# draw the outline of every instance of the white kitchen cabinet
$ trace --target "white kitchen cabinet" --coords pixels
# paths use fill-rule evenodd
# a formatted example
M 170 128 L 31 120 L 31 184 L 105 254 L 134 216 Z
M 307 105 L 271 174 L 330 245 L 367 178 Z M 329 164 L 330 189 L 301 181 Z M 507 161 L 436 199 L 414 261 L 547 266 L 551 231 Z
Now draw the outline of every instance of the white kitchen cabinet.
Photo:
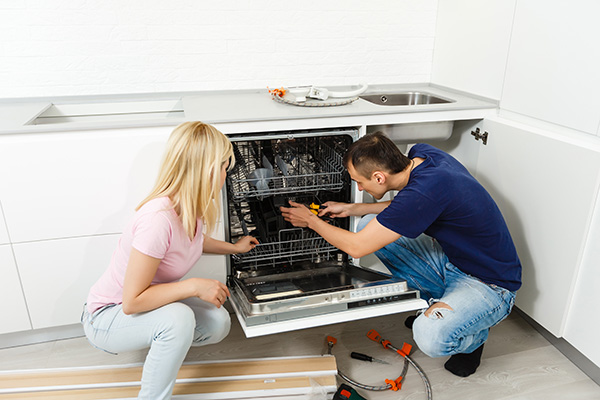
M 32 328 L 27 309 L 12 251 L 10 245 L 0 245 L 0 275 L 3 279 L 0 279 L 0 312 L 0 334 L 29 330 Z
M 461 162 L 469 171 L 473 175 L 475 175 L 479 154 L 480 141 L 476 141 L 471 134 L 476 128 L 481 126 L 482 120 L 466 120 L 462 121 L 455 121 L 453 129 L 452 135 L 448 140 L 442 141 L 428 141 L 426 142 L 450 154 Z
M 226 281 L 226 255 L 203 254 L 199 260 L 183 279 L 194 277 L 215 279 L 225 283 Z M 211 236 L 216 239 L 221 240 L 225 240 L 224 227 L 222 222 L 219 222 L 215 229 L 214 233 Z
M 34 329 L 45 328 L 78 323 L 84 302 L 91 287 L 106 269 L 119 240 L 121 234 L 114 234 L 14 244 L 14 249 Z M 203 255 L 186 277 L 198 277 L 215 279 L 225 282 L 225 255 Z M 222 223 L 217 226 L 214 237 L 222 240 L 224 235 Z M 10 304 L 14 295 L 0 292 L 4 303 Z
M 183 279 L 194 277 L 214 279 L 224 283 L 226 282 L 226 255 L 203 254 L 199 261 L 194 266 Z
M 499 100 L 502 94 L 502 87 L 510 41 L 511 30 L 516 0 L 490 0 L 486 1 L 464 0 L 446 0 L 438 2 L 438 14 L 436 26 L 436 37 L 434 50 L 431 81 L 436 84 Z
M 1 197 L 0 199 L 0 245 L 6 244 L 10 243 L 8 232 L 5 222 L 4 214 L 2 211 L 2 206 Z
M 13 243 L 100 234 L 118 233 L 133 214 L 136 206 L 149 192 L 156 178 L 165 143 L 173 127 L 153 127 L 149 128 L 121 129 L 59 133 L 13 135 L 0 137 L 0 190 L 4 212 Z
M 439 2 L 431 82 L 436 84 L 500 100 L 501 109 L 596 135 L 600 132 L 600 97 L 596 95 L 600 90 L 600 48 L 594 39 L 600 37 L 600 26 L 597 22 L 597 17 L 600 13 L 600 2 L 593 0 L 579 0 L 570 2 L 535 0 L 496 0 L 483 2 L 475 0 L 446 0 Z
M 600 154 L 597 149 L 591 149 L 574 143 L 556 135 L 499 118 L 490 118 L 481 123 L 481 130 L 489 133 L 487 145 L 480 145 L 476 174 L 477 179 L 484 185 L 498 204 L 507 222 L 523 266 L 523 287 L 517 292 L 516 305 L 545 328 L 559 338 L 563 335 L 568 310 L 597 192 L 600 167 Z
M 600 25 L 597 21 L 600 10 L 600 2 L 594 0 L 562 1 L 526 0 L 517 2 L 515 13 L 503 91 L 500 105 L 502 109 L 519 113 L 595 135 L 600 122 L 600 98 L 597 94 L 600 90 L 600 47 L 597 42 L 600 32 Z
M 97 236 L 41 241 L 17 244 L 13 245 L 16 261 L 21 276 L 24 292 L 34 329 L 44 328 L 79 323 L 83 305 L 86 300 L 89 289 L 105 270 L 108 266 L 113 252 L 118 243 L 119 235 L 103 235 Z
M 594 307 L 598 300 L 598 289 L 600 285 L 600 245 L 600 199 L 597 198 L 590 228 L 582 260 L 573 294 L 573 299 L 571 303 L 564 334 L 565 339 L 587 357 L 596 365 L 600 366 L 600 348 L 597 335 L 600 330 L 600 318 Z

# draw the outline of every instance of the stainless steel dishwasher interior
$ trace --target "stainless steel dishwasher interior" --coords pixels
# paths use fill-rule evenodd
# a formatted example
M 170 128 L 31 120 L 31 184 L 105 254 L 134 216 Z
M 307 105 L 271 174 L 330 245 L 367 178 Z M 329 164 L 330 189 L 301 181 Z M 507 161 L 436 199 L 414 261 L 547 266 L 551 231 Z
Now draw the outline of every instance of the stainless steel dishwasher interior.
M 416 105 L 437 104 L 452 103 L 454 100 L 444 98 L 423 92 L 405 92 L 401 93 L 392 93 L 372 94 L 360 96 L 359 97 L 374 104 L 389 106 L 405 106 Z

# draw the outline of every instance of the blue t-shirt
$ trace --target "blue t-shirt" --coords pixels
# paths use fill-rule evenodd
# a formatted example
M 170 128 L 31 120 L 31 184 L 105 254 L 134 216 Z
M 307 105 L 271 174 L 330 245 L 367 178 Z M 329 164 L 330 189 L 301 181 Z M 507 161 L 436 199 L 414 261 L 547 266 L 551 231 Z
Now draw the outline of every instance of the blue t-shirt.
M 408 158 L 420 157 L 425 160 L 412 171 L 407 185 L 395 196 L 390 205 L 377 216 L 378 223 L 403 236 L 414 238 L 424 233 L 436 239 L 448 257 L 450 262 L 462 271 L 490 284 L 494 284 L 515 292 L 521 285 L 521 265 L 513 242 L 501 212 L 489 194 L 467 170 L 464 166 L 451 156 L 427 144 L 417 144 L 411 148 Z

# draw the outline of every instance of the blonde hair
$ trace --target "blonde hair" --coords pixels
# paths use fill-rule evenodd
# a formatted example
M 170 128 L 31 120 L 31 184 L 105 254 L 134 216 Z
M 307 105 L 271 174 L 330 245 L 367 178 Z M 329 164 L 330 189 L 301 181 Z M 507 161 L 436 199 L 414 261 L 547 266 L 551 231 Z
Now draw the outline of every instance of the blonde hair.
M 206 233 L 211 233 L 217 223 L 221 210 L 220 191 L 222 165 L 230 159 L 229 169 L 233 167 L 234 161 L 232 144 L 225 135 L 211 125 L 198 122 L 184 122 L 176 127 L 168 139 L 166 151 L 155 186 L 151 192 L 137 207 L 136 211 L 149 201 L 159 197 L 168 196 L 171 200 L 174 209 L 178 211 L 183 227 L 190 239 L 194 238 L 196 231 L 197 219 L 202 219 L 204 224 Z

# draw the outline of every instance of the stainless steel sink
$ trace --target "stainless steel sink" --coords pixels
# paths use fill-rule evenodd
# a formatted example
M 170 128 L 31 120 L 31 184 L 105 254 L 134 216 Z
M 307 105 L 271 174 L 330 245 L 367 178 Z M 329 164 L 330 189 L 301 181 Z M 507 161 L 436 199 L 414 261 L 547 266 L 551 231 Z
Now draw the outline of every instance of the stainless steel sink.
M 359 97 L 374 104 L 389 106 L 407 106 L 414 105 L 437 104 L 450 103 L 455 101 L 423 92 L 403 92 L 401 93 L 394 93 L 374 94 L 364 95 Z

